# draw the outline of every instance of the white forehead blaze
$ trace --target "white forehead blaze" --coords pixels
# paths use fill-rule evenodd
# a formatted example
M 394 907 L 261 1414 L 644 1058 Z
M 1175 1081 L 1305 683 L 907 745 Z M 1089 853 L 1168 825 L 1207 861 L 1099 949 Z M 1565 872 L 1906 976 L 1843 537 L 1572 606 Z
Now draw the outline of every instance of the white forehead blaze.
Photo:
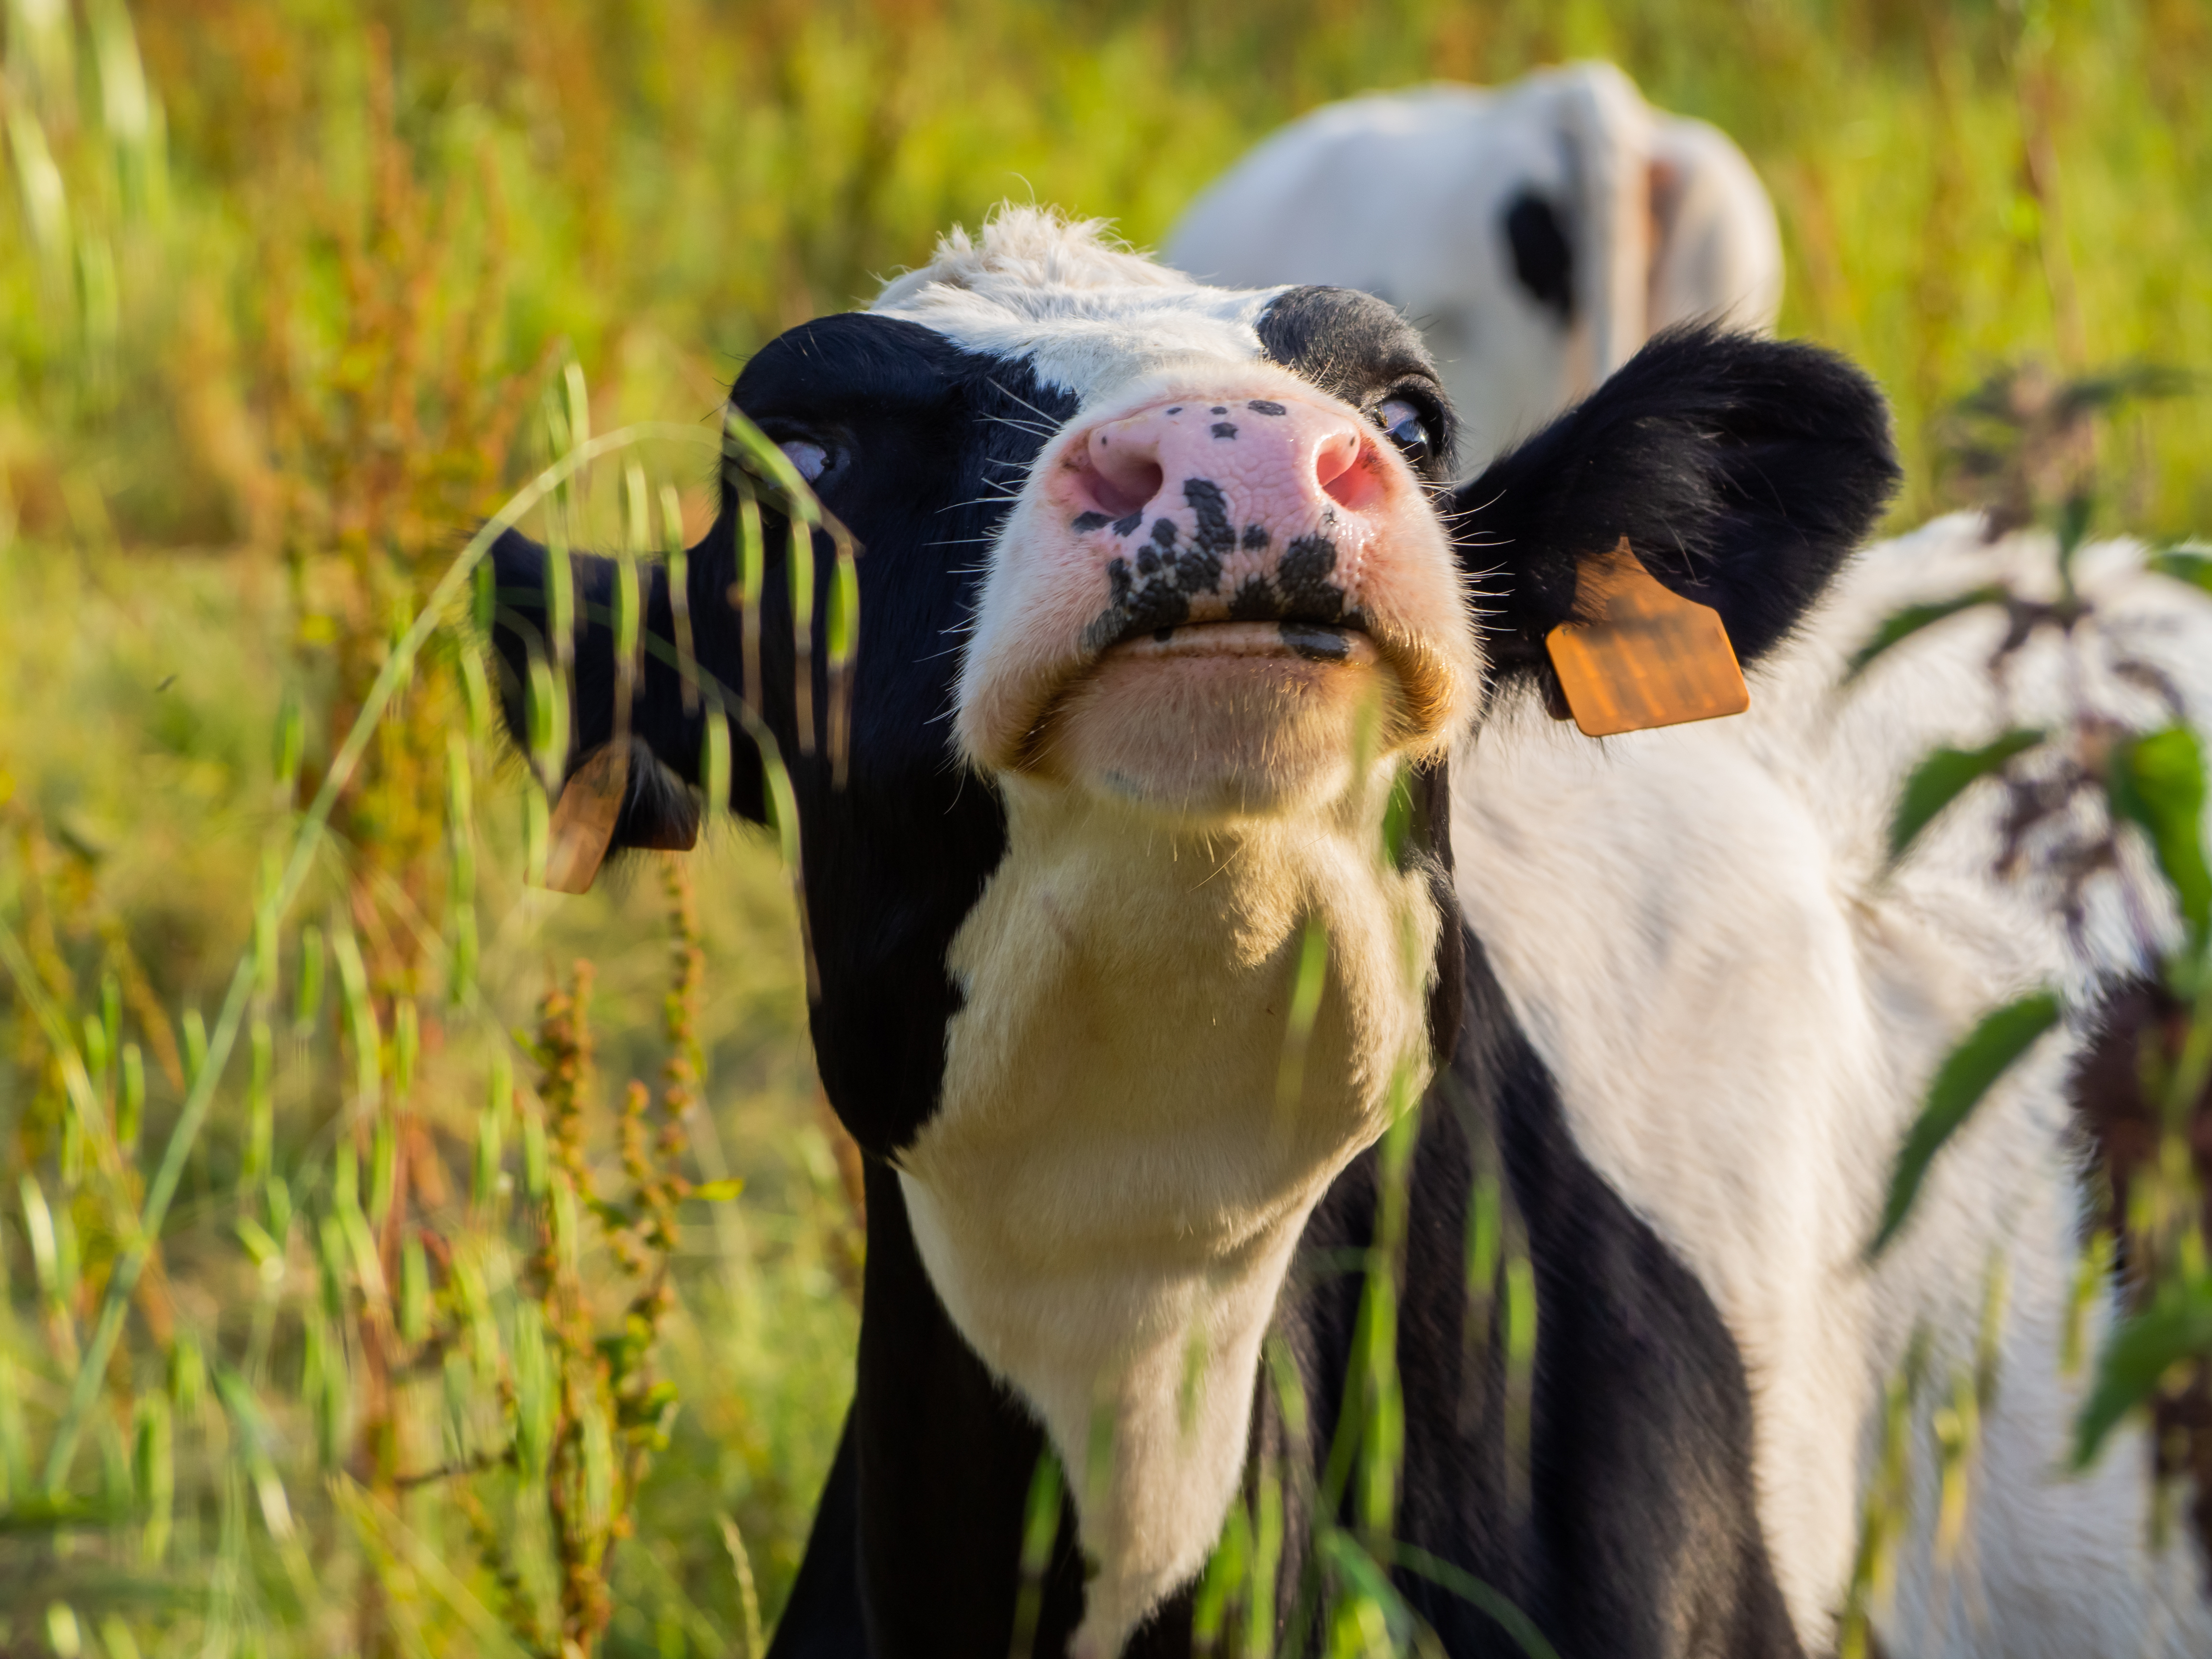
M 1245 363 L 1264 355 L 1257 325 L 1282 289 L 1236 290 L 1211 288 L 1107 242 L 1101 221 L 1067 221 L 1039 208 L 1006 208 L 988 222 L 978 240 L 957 228 L 941 240 L 931 264 L 889 283 L 870 310 L 925 325 L 970 351 L 1030 364 L 1042 385 L 1089 403 L 1150 372 L 1195 358 Z

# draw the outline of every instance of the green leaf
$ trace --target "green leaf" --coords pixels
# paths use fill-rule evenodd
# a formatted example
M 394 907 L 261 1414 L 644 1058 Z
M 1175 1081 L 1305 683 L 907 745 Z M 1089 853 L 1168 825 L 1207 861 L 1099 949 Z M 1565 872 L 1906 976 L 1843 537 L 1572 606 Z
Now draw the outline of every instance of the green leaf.
M 1991 604 L 2003 604 L 2010 596 L 2003 586 L 1991 584 L 1938 601 L 1905 607 L 1887 617 L 1875 635 L 1854 653 L 1847 666 L 1844 678 L 1847 684 L 1889 649 L 1924 629 L 1968 610 Z
M 1992 1085 L 2039 1038 L 2058 1023 L 2061 1007 L 2054 993 L 2037 992 L 1990 1012 L 1947 1058 L 1930 1084 L 1923 1108 L 1898 1155 L 1880 1227 L 1867 1252 L 1869 1260 L 1886 1249 L 1903 1226 L 1935 1156 L 1963 1124 Z
M 2168 1370 L 2179 1361 L 2212 1355 L 2212 1281 L 2201 1278 L 2193 1282 L 2168 1282 L 2149 1306 L 2116 1328 L 2100 1354 L 2096 1381 L 2076 1420 L 2073 1462 L 2077 1470 L 2093 1463 L 2106 1437 L 2127 1413 L 2148 1400 Z
M 2136 823 L 2146 835 L 2193 939 L 2203 940 L 2212 915 L 2212 870 L 2208 870 L 2202 842 L 2206 770 L 2201 744 L 2192 730 L 2177 724 L 2139 738 L 2114 749 L 2106 781 L 2108 803 L 2115 817 Z
M 1987 744 L 1974 750 L 1937 748 L 1925 756 L 1911 773 L 1900 793 L 1891 826 L 1889 857 L 1894 864 L 1935 818 L 1972 783 L 2004 768 L 2014 757 L 2044 742 L 2045 732 L 2033 729 L 2017 729 L 2007 732 Z
M 2167 550 L 2153 555 L 2147 561 L 2148 568 L 2212 593 L 2212 556 L 2190 550 Z

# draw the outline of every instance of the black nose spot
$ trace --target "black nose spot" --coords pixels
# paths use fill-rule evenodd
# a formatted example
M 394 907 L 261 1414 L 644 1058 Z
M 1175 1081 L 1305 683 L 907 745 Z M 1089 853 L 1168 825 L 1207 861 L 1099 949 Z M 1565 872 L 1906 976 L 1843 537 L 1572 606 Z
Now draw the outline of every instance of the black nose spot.
M 1337 550 L 1333 541 L 1318 534 L 1297 538 L 1288 545 L 1277 565 L 1276 575 L 1286 610 L 1305 620 L 1327 623 L 1334 621 L 1345 612 L 1343 590 L 1328 579 L 1336 566 Z
M 1153 630 L 1152 637 L 1156 642 L 1164 643 L 1170 641 L 1176 630 L 1173 627 L 1161 627 Z
M 1184 495 L 1196 519 L 1195 540 L 1200 551 L 1213 559 L 1214 563 L 1200 585 L 1210 587 L 1219 579 L 1219 558 L 1234 546 L 1235 533 L 1226 512 L 1225 497 L 1217 483 L 1208 479 L 1193 478 L 1184 481 Z
M 1182 406 L 1176 406 L 1168 410 L 1166 413 L 1170 416 L 1178 416 L 1182 410 Z
M 1214 406 L 1210 409 L 1210 413 L 1215 416 L 1225 415 L 1227 410 L 1225 406 Z
M 1154 521 L 1152 529 L 1152 539 L 1164 553 L 1173 551 L 1177 537 L 1177 527 L 1172 520 L 1164 517 Z
M 1263 525 L 1255 522 L 1248 525 L 1243 533 L 1242 546 L 1248 550 L 1259 550 L 1266 549 L 1271 543 L 1270 533 Z
M 1113 523 L 1111 527 L 1116 536 L 1125 538 L 1134 532 L 1142 522 L 1142 508 L 1140 507 Z
M 1072 522 L 1072 529 L 1078 533 L 1085 533 L 1106 526 L 1109 522 L 1107 514 L 1095 511 L 1087 511 L 1078 515 Z
M 1264 575 L 1254 574 L 1246 578 L 1231 598 L 1229 608 L 1230 619 L 1233 621 L 1255 621 L 1273 619 L 1280 615 L 1279 603 L 1268 579 Z
M 1286 414 L 1286 407 L 1280 403 L 1262 399 L 1248 400 L 1246 407 L 1254 412 L 1266 416 L 1280 416 Z
M 1212 436 L 1218 440 L 1228 439 L 1232 440 L 1237 436 L 1237 428 L 1228 421 L 1215 422 L 1211 428 Z

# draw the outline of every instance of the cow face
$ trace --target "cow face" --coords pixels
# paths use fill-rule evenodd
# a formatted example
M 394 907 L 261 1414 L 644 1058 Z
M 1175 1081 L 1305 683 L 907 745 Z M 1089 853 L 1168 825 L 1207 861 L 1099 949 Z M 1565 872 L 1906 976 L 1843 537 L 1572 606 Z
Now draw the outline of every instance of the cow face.
M 1455 1025 L 1459 921 L 1437 797 L 1448 746 L 1505 687 L 1543 676 L 1542 636 L 1575 614 L 1580 564 L 1627 536 L 1660 579 L 1718 608 L 1747 657 L 1782 635 L 1865 526 L 1890 477 L 1879 402 L 1861 380 L 1820 353 L 1697 333 L 1661 341 L 1588 404 L 1462 492 L 1443 496 L 1452 416 L 1416 335 L 1379 301 L 1340 290 L 1204 289 L 1043 214 L 1008 211 L 975 244 L 957 234 L 868 311 L 793 329 L 749 363 L 732 393 L 859 539 L 861 628 L 847 775 L 830 763 L 823 651 L 794 651 L 784 526 L 770 518 L 764 613 L 750 629 L 731 611 L 734 509 L 689 561 L 699 661 L 726 688 L 747 684 L 744 639 L 760 640 L 761 715 L 793 770 L 816 987 L 812 1030 L 828 1095 L 863 1147 L 890 1168 L 933 1291 L 968 1345 L 1028 1404 L 1074 1471 L 1085 1547 L 1097 1561 L 1077 1650 L 1104 1653 L 1203 1561 L 1239 1478 L 1260 1343 L 1303 1223 L 1325 1188 L 1419 1091 Z M 658 845 L 686 799 L 660 772 L 696 779 L 701 727 L 670 667 L 653 661 L 631 713 L 636 776 L 616 840 Z M 495 550 L 512 657 L 535 629 L 543 554 L 512 536 Z M 578 756 L 610 739 L 612 676 L 603 626 L 578 645 Z M 732 805 L 762 815 L 760 770 L 740 766 Z M 586 617 L 610 578 L 588 564 L 579 578 Z M 656 590 L 646 621 L 665 636 L 670 598 Z

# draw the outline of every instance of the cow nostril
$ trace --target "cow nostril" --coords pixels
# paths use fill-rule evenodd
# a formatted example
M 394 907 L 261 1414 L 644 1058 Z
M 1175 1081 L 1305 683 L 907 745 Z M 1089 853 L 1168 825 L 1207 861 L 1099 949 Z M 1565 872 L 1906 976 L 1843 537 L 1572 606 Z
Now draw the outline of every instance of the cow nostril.
M 1091 457 L 1079 472 L 1079 485 L 1096 509 L 1115 520 L 1142 508 L 1159 494 L 1165 476 L 1156 459 L 1133 454 L 1125 458 L 1113 455 L 1109 451 L 1102 456 L 1095 445 Z
M 1316 479 L 1323 492 L 1340 505 L 1352 510 L 1363 510 L 1376 503 L 1382 493 L 1382 483 L 1377 474 L 1376 459 L 1361 437 L 1347 431 L 1328 437 L 1316 449 L 1315 461 Z

